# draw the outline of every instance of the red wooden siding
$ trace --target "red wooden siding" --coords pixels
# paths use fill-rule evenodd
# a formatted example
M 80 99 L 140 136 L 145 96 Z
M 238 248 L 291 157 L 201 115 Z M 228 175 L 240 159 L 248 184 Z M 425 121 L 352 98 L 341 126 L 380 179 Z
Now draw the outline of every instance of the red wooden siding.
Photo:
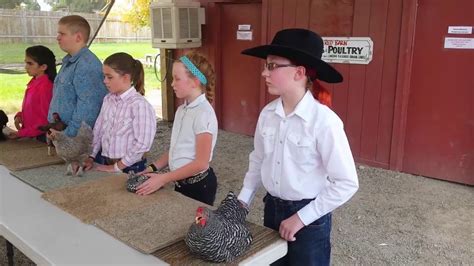
M 417 31 L 430 33 L 431 22 L 441 23 L 443 32 L 447 31 L 446 20 L 455 25 L 472 25 L 472 0 L 461 0 L 455 3 L 439 0 L 244 0 L 200 0 L 206 11 L 206 24 L 203 28 L 203 46 L 200 50 L 207 54 L 216 67 L 217 86 L 215 107 L 217 112 L 220 125 L 225 125 L 223 118 L 227 107 L 222 105 L 224 91 L 232 88 L 222 88 L 222 67 L 224 66 L 222 56 L 222 4 L 261 3 L 261 33 L 259 37 L 261 44 L 269 43 L 277 31 L 286 28 L 308 28 L 328 37 L 370 37 L 374 43 L 373 60 L 369 65 L 345 64 L 332 64 L 344 75 L 344 82 L 340 84 L 325 84 L 333 95 L 333 109 L 343 120 L 354 157 L 360 163 L 430 176 L 449 176 L 459 170 L 455 164 L 462 164 L 462 178 L 444 178 L 451 180 L 470 184 L 474 181 L 466 179 L 470 172 L 474 172 L 472 130 L 472 86 L 455 90 L 457 97 L 450 108 L 458 113 L 456 121 L 450 126 L 459 130 L 445 130 L 441 133 L 435 132 L 433 139 L 446 137 L 454 132 L 464 132 L 458 140 L 470 139 L 465 141 L 466 152 L 460 148 L 455 152 L 443 146 L 426 145 L 432 154 L 441 154 L 452 152 L 444 157 L 451 168 L 440 166 L 438 159 L 432 159 L 419 163 L 426 148 L 419 145 L 428 140 L 419 129 L 418 121 L 426 121 L 426 117 L 431 115 L 418 112 L 427 108 L 423 98 L 432 90 L 422 88 L 424 78 L 414 79 L 411 72 L 422 71 L 418 76 L 430 74 L 417 68 L 418 61 L 423 63 L 428 54 L 421 55 L 413 46 L 414 40 L 427 39 L 417 35 Z M 443 51 L 442 55 L 449 54 L 455 56 L 459 62 L 471 60 L 471 66 L 464 62 L 466 74 L 456 79 L 457 85 L 464 84 L 462 80 L 472 78 L 468 73 L 472 68 L 472 51 Z M 268 94 L 259 71 L 255 71 L 255 77 L 260 77 L 258 109 L 276 97 Z M 464 23 L 461 14 L 443 18 L 451 10 L 445 9 L 443 5 L 459 9 L 460 14 L 467 12 L 465 16 L 471 20 Z M 429 5 L 438 10 L 428 10 L 427 15 L 436 15 L 426 18 L 416 12 Z M 426 128 L 437 128 L 439 121 L 426 123 Z M 446 86 L 455 86 L 448 80 L 444 79 L 437 82 Z M 238 87 L 248 81 L 241 80 L 234 85 Z M 443 62 L 448 63 L 455 59 L 448 56 Z M 444 109 L 438 108 L 432 112 L 442 114 Z M 248 62 L 234 57 L 239 63 L 250 64 Z M 432 69 L 436 65 L 426 64 L 425 69 Z M 460 75 L 452 66 L 453 76 Z M 438 46 L 439 36 L 433 41 Z M 423 138 L 414 142 L 415 138 Z M 430 53 L 440 53 L 436 50 Z M 466 104 L 462 100 L 471 102 Z
M 387 168 L 389 166 L 394 104 L 395 86 L 402 5 L 400 1 L 378 0 L 321 0 L 317 1 L 301 0 L 296 1 L 288 0 L 270 0 L 268 4 L 268 23 L 267 40 L 270 40 L 277 31 L 283 28 L 296 27 L 308 28 L 316 31 L 323 36 L 336 36 L 371 37 L 374 43 L 374 54 L 372 62 L 368 65 L 333 64 L 344 76 L 345 80 L 342 84 L 332 85 L 326 84 L 333 94 L 334 109 L 345 123 L 346 130 L 355 157 L 357 161 Z M 267 102 L 274 98 L 266 95 Z
M 284 28 L 298 27 L 311 29 L 325 36 L 371 37 L 374 43 L 374 53 L 372 62 L 368 65 L 333 64 L 344 76 L 344 83 L 333 85 L 325 84 L 333 94 L 334 109 L 345 123 L 345 127 L 354 156 L 357 161 L 385 168 L 389 167 L 392 136 L 397 63 L 400 35 L 402 5 L 401 1 L 379 0 L 262 0 L 262 29 L 261 44 L 269 43 L 276 32 Z M 222 94 L 221 88 L 222 62 L 220 47 L 222 26 L 219 22 L 221 14 L 220 5 L 224 3 L 242 3 L 259 1 L 211 1 L 201 0 L 202 6 L 206 8 L 206 24 L 203 28 L 203 46 L 200 50 L 209 56 L 216 68 L 217 83 L 216 100 L 215 107 L 222 126 L 225 122 L 221 120 L 225 107 L 219 103 L 223 101 Z M 268 95 L 262 81 L 260 87 L 259 109 L 276 97 Z

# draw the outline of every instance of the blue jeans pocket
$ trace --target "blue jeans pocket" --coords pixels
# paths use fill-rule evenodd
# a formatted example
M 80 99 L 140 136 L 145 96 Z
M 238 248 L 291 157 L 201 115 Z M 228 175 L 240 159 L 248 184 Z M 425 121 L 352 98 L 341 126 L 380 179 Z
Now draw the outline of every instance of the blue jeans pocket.
M 312 224 L 307 225 L 307 227 L 312 228 L 324 228 L 327 224 L 331 222 L 331 213 L 329 213 L 311 223 Z

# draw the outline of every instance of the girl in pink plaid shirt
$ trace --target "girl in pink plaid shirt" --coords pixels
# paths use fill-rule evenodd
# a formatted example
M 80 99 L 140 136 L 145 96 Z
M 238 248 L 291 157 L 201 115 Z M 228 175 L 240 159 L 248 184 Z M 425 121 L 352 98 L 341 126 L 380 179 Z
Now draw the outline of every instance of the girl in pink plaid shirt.
M 100 113 L 94 126 L 92 152 L 85 163 L 85 169 L 89 171 L 94 165 L 94 161 L 98 163 L 95 170 L 109 172 L 140 172 L 146 168 L 146 159 L 143 155 L 149 151 L 152 145 L 156 131 L 156 117 L 154 109 L 144 97 L 144 71 L 141 62 L 126 53 L 115 53 L 106 59 L 103 66 L 104 82 L 109 92 L 104 98 Z
M 139 186 L 136 193 L 142 195 L 148 195 L 159 189 L 167 183 L 175 182 L 175 190 L 189 197 L 211 205 L 214 203 L 217 187 L 217 178 L 209 164 L 212 159 L 213 151 L 216 143 L 218 130 L 217 119 L 213 108 L 211 104 L 215 81 L 215 74 L 212 66 L 204 56 L 192 50 L 174 62 L 172 70 L 173 79 L 172 86 L 177 98 L 183 99 L 185 103 L 178 107 L 174 120 L 169 150 L 150 166 L 145 172 L 149 179 Z M 149 172 L 154 172 L 169 165 L 170 172 L 162 174 Z

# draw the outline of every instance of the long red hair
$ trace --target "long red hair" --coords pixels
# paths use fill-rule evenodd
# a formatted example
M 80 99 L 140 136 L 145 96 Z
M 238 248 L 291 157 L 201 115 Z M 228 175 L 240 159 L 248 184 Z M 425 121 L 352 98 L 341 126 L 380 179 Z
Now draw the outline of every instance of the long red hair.
M 315 69 L 311 69 L 307 67 L 306 67 L 308 79 L 310 80 L 312 84 L 311 89 L 310 89 L 315 99 L 317 99 L 320 103 L 332 108 L 332 97 L 330 92 L 316 79 L 317 77 L 317 73 Z

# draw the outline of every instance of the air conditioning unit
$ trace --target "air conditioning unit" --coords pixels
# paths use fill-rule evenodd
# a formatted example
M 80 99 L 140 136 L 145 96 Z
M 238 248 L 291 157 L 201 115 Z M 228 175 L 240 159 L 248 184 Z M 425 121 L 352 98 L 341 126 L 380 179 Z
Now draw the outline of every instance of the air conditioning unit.
M 204 9 L 200 7 L 200 3 L 195 1 L 165 0 L 150 3 L 150 9 L 152 36 L 152 46 L 155 48 L 178 49 L 183 48 L 192 48 L 201 46 L 201 25 L 205 24 Z

